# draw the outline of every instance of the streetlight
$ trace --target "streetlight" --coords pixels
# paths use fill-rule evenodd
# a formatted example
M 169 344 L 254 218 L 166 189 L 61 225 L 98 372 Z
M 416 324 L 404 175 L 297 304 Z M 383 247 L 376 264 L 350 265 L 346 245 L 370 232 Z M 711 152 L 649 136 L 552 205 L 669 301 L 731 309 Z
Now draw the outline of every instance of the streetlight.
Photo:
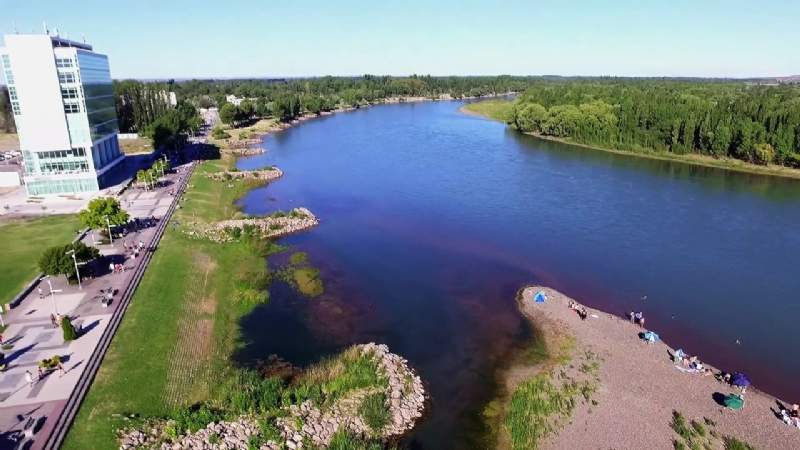
M 58 292 L 59 293 L 63 291 L 61 290 L 53 290 L 52 284 L 50 278 L 49 274 L 43 278 L 48 284 L 50 290 L 50 294 L 53 307 L 54 314 L 58 316 L 58 312 L 55 300 L 54 299 L 54 293 Z
M 104 217 L 107 224 L 109 235 L 110 241 L 113 246 L 113 236 L 111 231 L 111 227 L 109 218 L 106 214 Z
M 79 289 L 83 290 L 82 289 L 81 280 L 79 272 L 78 263 L 76 258 L 75 251 L 74 249 L 73 249 L 69 251 L 64 254 L 71 255 L 71 256 L 74 262 L 74 265 L 76 270 L 76 274 L 79 286 Z

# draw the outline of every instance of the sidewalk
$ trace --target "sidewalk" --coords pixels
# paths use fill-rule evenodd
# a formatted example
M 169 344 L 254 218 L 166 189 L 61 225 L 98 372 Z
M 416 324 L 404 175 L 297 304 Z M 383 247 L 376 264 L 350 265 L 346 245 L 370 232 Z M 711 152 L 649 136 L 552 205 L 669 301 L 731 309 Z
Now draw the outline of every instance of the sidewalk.
M 165 185 L 152 191 L 129 189 L 118 199 L 132 218 L 148 219 L 155 216 L 156 222 L 138 230 L 130 230 L 126 236 L 114 239 L 113 244 L 99 245 L 100 253 L 114 262 L 124 264 L 125 272 L 112 274 L 107 267 L 101 268 L 101 275 L 95 278 L 82 279 L 82 290 L 76 285 L 67 285 L 63 276 L 50 278 L 54 292 L 51 297 L 48 282 L 40 281 L 38 286 L 43 292 L 42 298 L 36 288 L 3 318 L 9 326 L 3 334 L 4 343 L 14 346 L 3 351 L 8 369 L 0 375 L 0 449 L 15 448 L 14 440 L 26 426 L 36 430 L 30 449 L 42 448 L 55 423 L 84 372 L 91 356 L 100 342 L 115 312 L 124 305 L 122 297 L 136 277 L 136 270 L 145 258 L 142 252 L 135 260 L 123 249 L 123 242 L 127 242 L 129 246 L 142 241 L 146 248 L 155 248 L 158 226 L 178 197 L 170 194 L 176 192 L 190 172 L 188 164 L 164 177 Z M 76 329 L 82 329 L 79 339 L 64 344 L 61 328 L 52 326 L 50 314 L 69 315 Z M 38 361 L 59 355 L 63 362 L 64 373 L 56 370 L 38 379 L 37 374 Z M 101 304 L 102 294 L 110 288 L 115 294 L 109 307 Z M 82 240 L 88 245 L 92 245 L 97 236 L 90 231 Z M 26 381 L 26 370 L 33 374 L 34 382 L 30 384 Z

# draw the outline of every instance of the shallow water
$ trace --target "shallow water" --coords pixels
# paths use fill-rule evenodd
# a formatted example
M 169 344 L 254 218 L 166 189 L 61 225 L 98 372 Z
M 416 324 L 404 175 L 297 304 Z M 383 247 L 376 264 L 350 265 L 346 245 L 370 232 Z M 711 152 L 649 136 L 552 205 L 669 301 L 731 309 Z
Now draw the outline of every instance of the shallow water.
M 795 345 L 800 281 L 800 182 L 611 154 L 540 140 L 508 130 L 501 124 L 458 113 L 459 101 L 379 106 L 317 119 L 265 138 L 266 154 L 239 160 L 239 168 L 250 169 L 276 164 L 286 175 L 270 186 L 254 190 L 240 201 L 246 213 L 259 214 L 306 205 L 322 220 L 319 228 L 281 241 L 308 253 L 312 264 L 320 269 L 327 290 L 321 298 L 308 301 L 281 284 L 272 288 L 270 305 L 259 308 L 242 321 L 248 343 L 236 357 L 246 364 L 273 352 L 302 365 L 354 342 L 377 341 L 408 358 L 426 382 L 432 397 L 430 412 L 408 442 L 415 448 L 482 448 L 480 411 L 494 394 L 496 370 L 530 340 L 530 332 L 516 311 L 513 295 L 524 282 L 547 284 L 589 305 L 622 315 L 632 309 L 644 311 L 648 325 L 666 340 L 722 368 L 747 372 L 759 387 L 793 401 L 800 401 L 800 387 L 789 380 L 800 371 L 800 352 Z

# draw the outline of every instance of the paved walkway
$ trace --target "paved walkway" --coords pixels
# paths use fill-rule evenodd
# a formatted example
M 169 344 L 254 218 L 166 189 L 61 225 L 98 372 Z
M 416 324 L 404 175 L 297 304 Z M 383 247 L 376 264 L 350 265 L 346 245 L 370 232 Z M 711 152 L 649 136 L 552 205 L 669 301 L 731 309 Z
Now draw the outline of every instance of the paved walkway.
M 101 276 L 82 280 L 82 289 L 67 284 L 63 276 L 50 279 L 53 289 L 52 296 L 47 281 L 41 281 L 19 305 L 3 316 L 8 327 L 3 334 L 5 360 L 8 368 L 0 375 L 0 449 L 17 448 L 17 441 L 26 428 L 35 429 L 35 435 L 24 448 L 35 449 L 42 448 L 56 421 L 81 378 L 93 353 L 100 343 L 109 324 L 118 308 L 125 306 L 122 297 L 132 283 L 138 281 L 136 268 L 146 259 L 141 255 L 134 259 L 123 247 L 123 242 L 132 245 L 142 240 L 146 248 L 155 247 L 158 225 L 176 199 L 173 195 L 189 173 L 187 165 L 164 177 L 166 185 L 151 191 L 130 189 L 121 195 L 120 202 L 132 218 L 148 219 L 154 217 L 155 222 L 136 230 L 130 230 L 126 236 L 114 239 L 114 244 L 98 245 L 102 254 L 115 263 L 123 263 L 126 271 L 112 274 L 106 264 L 96 269 Z M 81 329 L 79 338 L 69 343 L 64 343 L 60 327 L 54 327 L 50 314 L 62 314 L 70 317 L 77 329 Z M 58 355 L 64 361 L 62 369 L 38 376 L 38 361 Z M 101 300 L 109 288 L 115 293 L 110 306 L 104 306 Z M 88 245 L 92 245 L 96 236 L 92 232 L 82 239 Z M 33 383 L 26 381 L 26 371 L 32 375 Z

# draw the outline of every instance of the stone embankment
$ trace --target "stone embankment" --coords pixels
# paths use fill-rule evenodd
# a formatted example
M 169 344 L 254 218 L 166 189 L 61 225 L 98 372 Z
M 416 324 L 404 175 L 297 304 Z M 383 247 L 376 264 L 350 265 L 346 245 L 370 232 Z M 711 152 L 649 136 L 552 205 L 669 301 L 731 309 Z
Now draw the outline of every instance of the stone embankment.
M 379 370 L 387 379 L 387 387 L 384 392 L 390 422 L 381 430 L 374 430 L 369 427 L 359 413 L 359 408 L 366 397 L 371 394 L 379 393 L 380 389 L 359 390 L 338 401 L 330 409 L 323 411 L 308 400 L 300 405 L 291 405 L 288 409 L 290 415 L 278 420 L 286 446 L 291 449 L 299 448 L 303 442 L 310 442 L 319 447 L 326 448 L 337 431 L 343 429 L 354 435 L 383 439 L 401 435 L 412 429 L 415 423 L 422 415 L 424 410 L 425 394 L 421 379 L 412 370 L 405 359 L 388 351 L 388 346 L 369 343 L 360 347 L 363 354 L 371 354 L 378 364 Z M 301 429 L 296 428 L 298 423 L 302 424 Z
M 233 421 L 212 422 L 205 427 L 193 433 L 181 436 L 174 440 L 164 440 L 165 429 L 174 425 L 174 421 L 168 421 L 151 425 L 144 431 L 132 430 L 120 436 L 120 450 L 154 448 L 162 450 L 177 450 L 181 449 L 202 450 L 217 450 L 249 449 L 250 440 L 261 432 L 258 423 L 253 417 L 243 416 Z M 269 445 L 265 445 L 260 449 L 270 449 Z
M 272 167 L 268 169 L 248 171 L 223 171 L 207 173 L 206 177 L 219 181 L 226 181 L 234 179 L 255 179 L 268 182 L 274 180 L 283 176 L 283 172 L 277 167 Z
M 191 223 L 184 229 L 187 234 L 220 243 L 236 241 L 242 234 L 255 233 L 264 238 L 275 238 L 306 230 L 317 225 L 319 221 L 313 213 L 307 209 L 301 207 L 294 209 L 287 213 L 282 212 L 274 213 L 270 216 L 258 218 L 236 219 L 226 220 L 214 223 Z
M 345 430 L 355 436 L 384 440 L 399 436 L 412 429 L 423 413 L 425 405 L 425 391 L 421 380 L 409 366 L 405 359 L 390 352 L 387 346 L 370 343 L 359 347 L 363 355 L 372 355 L 380 375 L 387 380 L 383 391 L 379 387 L 357 390 L 323 410 L 310 401 L 281 408 L 285 414 L 275 421 L 281 433 L 281 442 L 260 438 L 260 428 L 256 417 L 242 416 L 232 421 L 213 422 L 196 432 L 170 438 L 167 430 L 174 427 L 175 422 L 171 420 L 150 422 L 143 430 L 136 429 L 123 430 L 119 435 L 120 449 L 125 450 L 139 448 L 157 448 L 162 450 L 251 449 L 253 442 L 262 442 L 258 450 L 297 449 L 307 447 L 309 443 L 316 448 L 327 448 L 336 431 Z M 373 430 L 366 423 L 359 410 L 365 396 L 382 392 L 386 400 L 389 421 L 381 430 Z

